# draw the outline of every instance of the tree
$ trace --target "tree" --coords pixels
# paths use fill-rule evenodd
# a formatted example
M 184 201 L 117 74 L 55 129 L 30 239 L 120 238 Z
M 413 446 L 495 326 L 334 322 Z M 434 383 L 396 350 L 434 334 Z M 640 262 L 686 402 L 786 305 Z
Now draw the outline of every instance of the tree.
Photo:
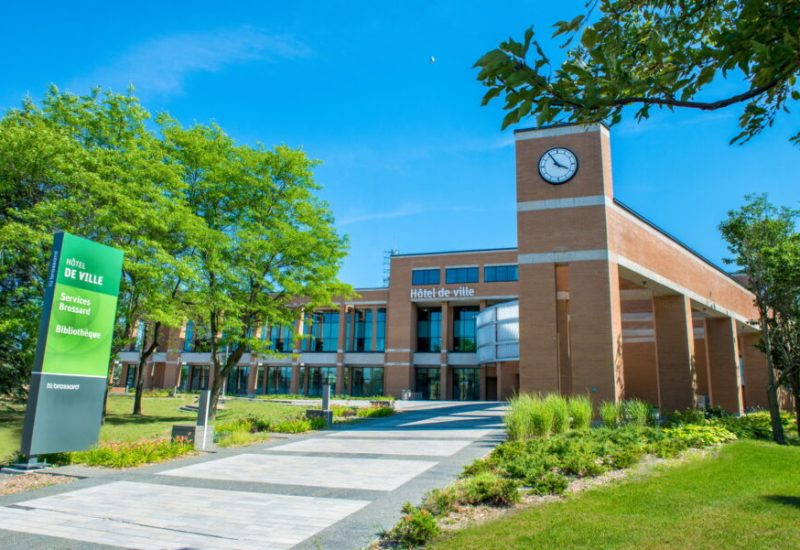
M 739 120 L 741 131 L 731 142 L 745 142 L 773 123 L 779 112 L 788 111 L 788 101 L 800 99 L 796 84 L 800 64 L 800 3 L 796 0 L 643 0 L 589 0 L 586 14 L 555 23 L 555 36 L 564 36 L 565 61 L 555 70 L 531 27 L 520 42 L 511 38 L 480 58 L 475 66 L 480 69 L 478 78 L 488 89 L 483 99 L 484 105 L 501 94 L 505 97 L 503 128 L 533 116 L 538 126 L 555 122 L 588 123 L 603 121 L 612 124 L 620 122 L 625 106 L 634 106 L 636 120 L 647 119 L 652 108 L 687 108 L 711 111 L 737 104 L 745 104 Z M 720 93 L 710 87 L 718 78 L 741 81 L 741 91 L 707 100 L 709 94 Z M 799 133 L 791 137 L 792 142 L 800 143 Z M 599 6 L 599 17 L 592 17 Z
M 164 117 L 161 121 L 169 155 L 181 166 L 185 186 L 183 198 L 196 216 L 202 219 L 210 232 L 196 243 L 198 280 L 194 288 L 186 293 L 195 321 L 209 329 L 210 353 L 213 368 L 212 387 L 212 417 L 215 412 L 224 379 L 238 364 L 246 351 L 267 352 L 267 343 L 255 337 L 258 330 L 266 325 L 289 324 L 299 314 L 301 306 L 308 308 L 330 304 L 334 296 L 349 294 L 350 288 L 338 281 L 337 276 L 346 248 L 346 240 L 336 233 L 329 207 L 313 195 L 319 186 L 314 182 L 312 171 L 315 165 L 302 151 L 283 146 L 271 149 L 238 145 L 217 126 L 196 125 L 185 129 L 173 120 Z
M 125 253 L 112 358 L 131 340 L 132 329 L 139 320 L 179 325 L 184 315 L 175 299 L 182 282 L 192 280 L 191 255 L 185 254 L 187 235 L 203 224 L 178 200 L 183 184 L 178 167 L 165 161 L 163 143 L 145 126 L 150 117 L 132 94 L 117 94 L 96 90 L 87 96 L 66 95 L 52 86 L 39 107 L 27 99 L 21 109 L 9 112 L 0 122 L 0 280 L 2 284 L 0 339 L 13 344 L 0 357 L 3 373 L 16 368 L 13 383 L 6 391 L 23 392 L 29 376 L 53 232 L 65 230 L 122 249 Z M 134 412 L 141 413 L 141 372 L 140 368 Z M 148 347 L 142 355 L 144 361 L 153 350 Z
M 760 327 L 762 351 L 766 354 L 768 379 L 767 392 L 774 440 L 781 445 L 785 443 L 778 402 L 778 388 L 797 381 L 800 362 L 800 275 L 800 235 L 796 230 L 797 211 L 786 208 L 778 208 L 769 203 L 765 195 L 746 196 L 747 203 L 738 210 L 729 212 L 728 217 L 719 227 L 734 257 L 725 261 L 744 268 L 759 316 L 755 323 Z M 793 385 L 793 394 L 797 397 L 800 392 L 800 386 Z M 800 409 L 800 401 L 796 401 L 796 406 Z

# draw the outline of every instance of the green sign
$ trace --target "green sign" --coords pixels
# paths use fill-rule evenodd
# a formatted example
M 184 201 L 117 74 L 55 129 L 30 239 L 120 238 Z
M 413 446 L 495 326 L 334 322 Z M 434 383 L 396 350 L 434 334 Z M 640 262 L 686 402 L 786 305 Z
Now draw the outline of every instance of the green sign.
M 22 453 L 27 456 L 84 449 L 96 442 L 99 430 L 110 356 L 123 256 L 121 251 L 66 233 L 56 233 L 43 307 L 22 442 Z

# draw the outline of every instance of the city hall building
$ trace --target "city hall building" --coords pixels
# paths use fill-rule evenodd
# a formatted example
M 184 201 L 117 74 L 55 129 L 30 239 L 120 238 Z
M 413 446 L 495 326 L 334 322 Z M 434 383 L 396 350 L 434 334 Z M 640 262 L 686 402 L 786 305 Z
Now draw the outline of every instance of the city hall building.
M 331 308 L 304 312 L 295 327 L 265 327 L 258 336 L 269 341 L 274 355 L 247 354 L 225 382 L 226 394 L 320 394 L 324 384 L 334 385 L 336 394 L 373 395 L 449 400 L 499 400 L 521 392 L 555 392 L 590 395 L 597 401 L 637 397 L 670 410 L 708 404 L 739 413 L 746 407 L 766 405 L 766 358 L 754 348 L 759 334 L 747 321 L 756 317 L 752 295 L 742 283 L 614 198 L 609 129 L 591 124 L 516 131 L 517 248 L 398 254 L 391 256 L 389 287 L 357 289 L 358 295 Z M 145 373 L 145 386 L 199 390 L 209 385 L 210 360 L 202 338 L 192 321 L 183 327 L 171 330 L 168 345 L 153 355 Z M 120 387 L 131 386 L 139 352 L 121 352 L 114 382 Z

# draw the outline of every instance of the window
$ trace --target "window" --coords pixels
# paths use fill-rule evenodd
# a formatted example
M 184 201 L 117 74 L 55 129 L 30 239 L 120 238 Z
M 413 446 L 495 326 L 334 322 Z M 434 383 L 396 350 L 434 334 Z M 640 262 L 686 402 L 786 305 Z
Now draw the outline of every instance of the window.
M 383 385 L 384 375 L 383 368 L 377 367 L 352 367 L 350 395 L 359 397 L 376 396 L 383 396 Z
M 304 334 L 303 351 L 310 352 L 336 352 L 338 344 L 338 335 L 339 313 L 335 311 L 317 311 L 307 315 L 304 325 Z
M 417 319 L 417 351 L 422 352 L 436 352 L 441 351 L 441 308 L 419 308 Z
M 362 352 L 372 351 L 372 309 L 356 309 L 348 314 L 347 337 L 347 351 Z
M 281 325 L 277 325 L 270 328 L 270 345 L 269 349 L 278 352 L 292 352 L 292 330 L 289 326 Z
M 432 269 L 418 269 L 412 270 L 412 285 L 434 285 L 440 283 L 440 268 L 434 268 Z
M 461 267 L 457 268 L 446 268 L 446 284 L 477 283 L 478 281 L 478 267 Z
M 440 385 L 440 373 L 439 368 L 421 368 L 419 367 L 415 369 L 415 391 L 420 394 L 418 398 L 425 400 L 438 400 L 440 395 L 439 391 Z
M 480 376 L 479 369 L 475 368 L 453 368 L 453 379 L 452 396 L 453 400 L 466 401 L 476 401 L 480 400 Z
M 383 352 L 385 348 L 385 338 L 386 316 L 386 308 L 381 308 L 377 310 L 376 327 L 376 344 L 375 351 Z
M 292 367 L 288 366 L 283 367 L 269 366 L 267 373 L 267 393 L 272 395 L 279 394 L 289 394 L 291 390 Z
M 499 266 L 486 266 L 484 269 L 484 282 L 493 282 L 518 281 L 518 265 L 501 265 Z
M 249 367 L 245 366 L 237 366 L 230 370 L 227 377 L 225 393 L 233 395 L 246 395 L 248 391 Z
M 479 307 L 475 306 L 454 307 L 453 324 L 453 351 L 460 352 L 475 352 L 477 348 L 476 343 L 476 320 L 479 313 Z
M 336 380 L 336 367 L 308 367 L 308 387 L 306 395 L 311 396 L 322 396 L 322 389 L 324 385 L 335 386 Z M 331 391 L 331 395 L 333 395 L 333 391 Z
M 211 348 L 211 344 L 209 332 L 203 327 L 198 325 L 193 321 L 188 321 L 186 326 L 183 349 L 184 352 L 209 352 Z

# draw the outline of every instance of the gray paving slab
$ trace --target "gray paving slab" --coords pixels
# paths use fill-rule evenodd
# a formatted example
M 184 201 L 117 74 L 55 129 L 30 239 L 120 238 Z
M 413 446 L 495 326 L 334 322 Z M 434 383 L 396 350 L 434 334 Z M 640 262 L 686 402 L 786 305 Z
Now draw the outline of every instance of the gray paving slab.
M 0 496 L 0 548 L 33 550 L 95 550 L 115 548 L 240 548 L 363 549 L 381 528 L 388 528 L 398 520 L 403 501 L 419 502 L 426 491 L 446 484 L 459 474 L 464 464 L 489 452 L 502 439 L 498 411 L 502 414 L 502 403 L 399 403 L 401 414 L 352 425 L 337 425 L 334 430 L 307 434 L 240 449 L 222 449 L 217 452 L 131 470 L 88 475 L 68 485 L 44 487 L 25 494 Z M 337 502 L 330 514 L 319 507 L 322 503 Z

